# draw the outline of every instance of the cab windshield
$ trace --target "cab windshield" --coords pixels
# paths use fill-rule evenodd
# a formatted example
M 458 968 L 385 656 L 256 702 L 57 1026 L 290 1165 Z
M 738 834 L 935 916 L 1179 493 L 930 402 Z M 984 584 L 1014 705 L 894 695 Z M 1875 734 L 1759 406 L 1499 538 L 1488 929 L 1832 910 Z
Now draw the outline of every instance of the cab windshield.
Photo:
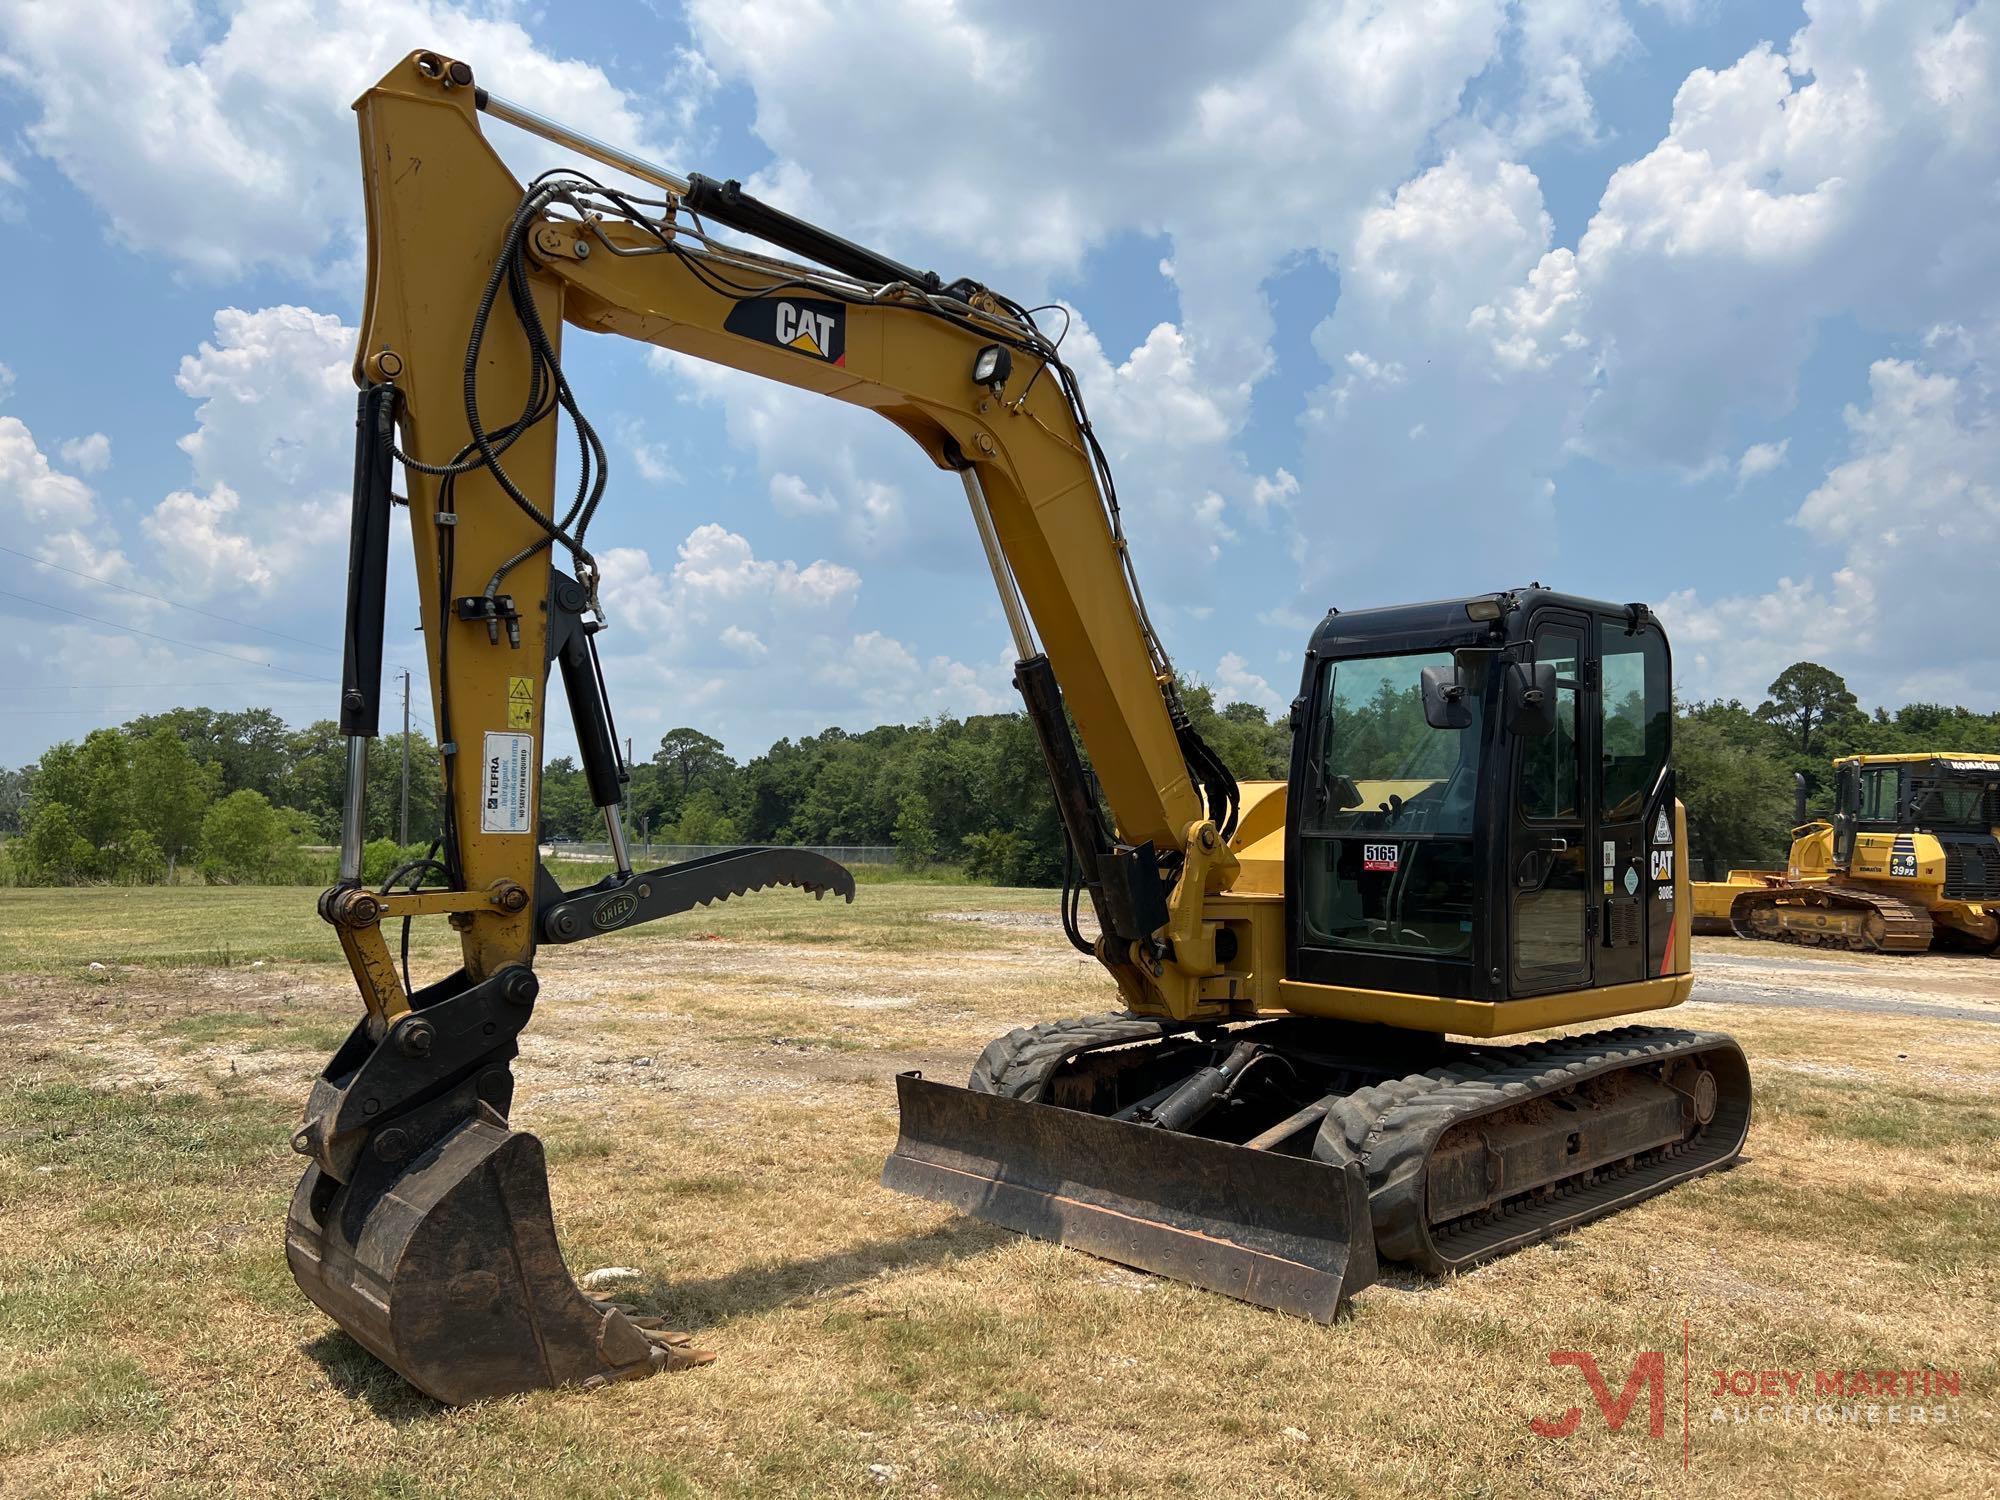
M 1405 834 L 1470 834 L 1478 771 L 1486 666 L 1484 658 L 1468 657 L 1460 669 L 1473 724 L 1464 730 L 1431 728 L 1425 719 L 1420 678 L 1425 668 L 1452 668 L 1452 652 L 1427 653 L 1343 661 L 1328 664 L 1316 745 L 1315 825 L 1323 831 L 1392 831 Z
M 1911 793 L 1912 811 L 1915 820 L 1926 825 L 1986 829 L 2000 824 L 2000 766 L 1985 774 L 1920 769 L 1912 779 Z
M 1459 670 L 1473 722 L 1465 729 L 1432 729 L 1425 719 L 1420 679 L 1425 668 L 1452 668 L 1452 652 L 1331 661 L 1322 670 L 1300 826 L 1302 937 L 1313 946 L 1463 960 L 1472 949 L 1475 873 L 1471 842 L 1482 740 L 1488 662 L 1470 654 Z

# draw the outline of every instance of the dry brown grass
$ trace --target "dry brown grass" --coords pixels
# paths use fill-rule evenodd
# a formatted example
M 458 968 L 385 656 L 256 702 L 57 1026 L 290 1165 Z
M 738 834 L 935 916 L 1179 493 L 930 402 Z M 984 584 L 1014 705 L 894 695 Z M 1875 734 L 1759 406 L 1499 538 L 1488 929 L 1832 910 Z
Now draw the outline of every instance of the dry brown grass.
M 894 1134 L 893 1072 L 910 1065 L 953 1078 L 988 1037 L 1014 1023 L 1103 1007 L 1106 984 L 1062 943 L 1042 894 L 886 886 L 850 910 L 764 896 L 592 948 L 546 955 L 544 999 L 525 1044 L 517 1120 L 550 1142 L 557 1215 L 573 1265 L 641 1268 L 632 1297 L 721 1350 L 710 1368 L 593 1394 L 551 1393 L 452 1413 L 416 1397 L 339 1335 L 292 1289 L 280 1249 L 283 1206 L 296 1172 L 286 1126 L 355 1004 L 343 970 L 283 954 L 311 951 L 310 902 L 231 909 L 232 967 L 152 965 L 140 923 L 124 923 L 118 964 L 97 976 L 37 959 L 0 997 L 0 1494 L 792 1494 L 1593 1495 L 1611 1493 L 1992 1494 L 2000 1467 L 1995 1397 L 2000 1374 L 2000 1030 L 1970 1021 L 1754 1007 L 1690 1007 L 1685 1023 L 1734 1030 L 1752 1056 L 1761 1098 L 1748 1165 L 1443 1284 L 1391 1275 L 1332 1328 L 1290 1320 L 1000 1232 L 873 1186 Z M 1711 1368 L 1960 1369 L 1956 1420 L 1941 1427 L 1710 1425 Z M 1549 1367 L 1551 1349 L 1595 1350 L 1615 1388 L 1637 1350 L 1668 1353 L 1668 1437 L 1608 1433 L 1574 1372 Z M 1692 1462 L 1682 1471 L 1682 1322 L 1693 1345 Z M 1578 1404 L 1586 1421 L 1569 1440 L 1537 1438 L 1526 1423 Z M 77 901 L 63 912 L 76 961 L 91 908 Z

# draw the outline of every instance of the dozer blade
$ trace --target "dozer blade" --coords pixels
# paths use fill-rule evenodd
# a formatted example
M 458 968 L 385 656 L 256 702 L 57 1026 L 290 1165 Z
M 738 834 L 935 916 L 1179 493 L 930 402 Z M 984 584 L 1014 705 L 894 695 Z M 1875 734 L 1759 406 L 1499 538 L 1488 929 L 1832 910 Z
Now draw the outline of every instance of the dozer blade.
M 911 1072 L 899 1075 L 900 1134 L 880 1180 L 889 1188 L 942 1204 L 1003 1227 L 1278 1310 L 1330 1322 L 1342 1301 L 1377 1279 L 1366 1179 L 1358 1163 L 1337 1165 L 1257 1150 L 1053 1106 L 938 1084 Z
M 567 1272 L 554 1232 L 542 1144 L 533 1135 L 511 1131 L 490 1111 L 464 1121 L 397 1175 L 359 1174 L 349 1185 L 337 1185 L 316 1166 L 309 1168 L 295 1193 L 287 1224 L 287 1256 L 298 1285 L 342 1328 L 416 1387 L 445 1404 L 457 1404 L 554 1386 L 633 1378 L 709 1358 L 661 1334 L 649 1335 L 621 1311 L 586 1297 Z

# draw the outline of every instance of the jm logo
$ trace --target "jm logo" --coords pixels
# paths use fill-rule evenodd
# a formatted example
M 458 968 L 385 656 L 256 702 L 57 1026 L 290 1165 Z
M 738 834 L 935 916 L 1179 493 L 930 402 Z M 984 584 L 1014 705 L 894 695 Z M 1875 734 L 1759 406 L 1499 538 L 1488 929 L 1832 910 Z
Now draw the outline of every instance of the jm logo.
M 1619 1433 L 1629 1418 L 1642 1391 L 1649 1393 L 1649 1436 L 1660 1439 L 1665 1433 L 1665 1357 L 1660 1351 L 1642 1351 L 1634 1361 L 1621 1393 L 1614 1399 L 1592 1352 L 1559 1350 L 1547 1355 L 1552 1366 L 1579 1369 L 1610 1432 Z M 1532 1431 L 1545 1438 L 1568 1438 L 1577 1431 L 1584 1414 L 1580 1407 L 1572 1407 L 1556 1420 L 1532 1419 L 1529 1424 Z

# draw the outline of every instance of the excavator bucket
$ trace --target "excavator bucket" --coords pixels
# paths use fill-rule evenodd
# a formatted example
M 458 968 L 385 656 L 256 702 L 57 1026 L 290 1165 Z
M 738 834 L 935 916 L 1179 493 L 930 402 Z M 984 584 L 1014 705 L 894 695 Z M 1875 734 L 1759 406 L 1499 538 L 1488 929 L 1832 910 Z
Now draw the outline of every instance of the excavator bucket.
M 426 1394 L 456 1405 L 550 1386 L 595 1385 L 707 1360 L 678 1338 L 645 1329 L 620 1310 L 588 1298 L 569 1276 L 552 1221 L 543 1147 L 535 1136 L 510 1130 L 491 1110 L 465 1121 L 393 1178 L 366 1172 L 342 1187 L 311 1166 L 295 1192 L 287 1227 L 287 1256 L 298 1285 L 352 1337 Z
M 1274 1309 L 1330 1322 L 1345 1299 L 1376 1280 L 1377 1268 L 1366 1181 L 1358 1162 L 1338 1165 L 1200 1138 L 1049 1105 L 939 1084 L 912 1072 L 899 1075 L 900 1134 L 882 1175 L 883 1185 L 1016 1231 Z

